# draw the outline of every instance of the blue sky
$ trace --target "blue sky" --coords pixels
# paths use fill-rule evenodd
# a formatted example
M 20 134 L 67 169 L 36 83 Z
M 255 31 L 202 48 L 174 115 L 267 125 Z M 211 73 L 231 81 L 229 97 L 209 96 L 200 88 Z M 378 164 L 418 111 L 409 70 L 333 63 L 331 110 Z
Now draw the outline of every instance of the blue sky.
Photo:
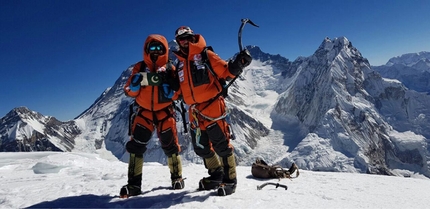
M 352 43 L 372 65 L 381 65 L 386 63 L 389 58 L 403 54 L 430 50 L 430 2 L 426 0 L 394 1 L 352 0 L 299 1 L 241 0 L 196 1 L 192 0 L 173 1 L 161 0 L 154 1 L 127 0 L 0 0 L 0 118 L 16 107 L 24 106 L 48 116 L 54 116 L 63 121 L 72 119 L 88 108 L 105 89 L 111 86 L 126 68 L 142 59 L 142 45 L 148 35 L 155 33 L 164 35 L 169 40 L 173 40 L 176 28 L 182 25 L 188 25 L 197 33 L 202 34 L 206 40 L 222 58 L 227 59 L 238 51 L 237 36 L 241 18 L 248 18 L 261 27 L 246 26 L 242 36 L 244 45 L 257 45 L 266 53 L 279 54 L 293 61 L 299 56 L 311 56 L 326 37 L 332 38 L 346 36 Z

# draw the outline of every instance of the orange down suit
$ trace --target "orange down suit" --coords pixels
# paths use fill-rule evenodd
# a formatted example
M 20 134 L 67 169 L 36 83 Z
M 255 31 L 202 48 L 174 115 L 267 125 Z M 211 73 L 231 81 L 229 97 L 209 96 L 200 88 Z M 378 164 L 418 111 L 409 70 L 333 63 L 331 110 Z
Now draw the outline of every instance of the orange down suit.
M 132 75 L 139 73 L 141 69 L 142 62 L 139 62 L 133 66 L 131 75 L 124 86 L 124 90 L 126 95 L 134 98 L 138 106 L 137 111 L 134 112 L 135 115 L 131 122 L 131 139 L 126 145 L 127 151 L 134 154 L 143 154 L 146 150 L 146 146 L 150 139 L 155 128 L 157 129 L 157 134 L 161 143 L 162 148 L 167 157 L 180 152 L 180 148 L 177 136 L 176 122 L 173 115 L 174 111 L 172 104 L 172 100 L 164 96 L 162 86 L 141 86 L 139 90 L 136 92 L 131 91 L 129 87 L 131 82 Z M 146 65 L 145 71 L 154 73 L 163 68 L 166 68 L 166 64 L 168 61 L 168 44 L 166 39 L 164 36 L 152 34 L 154 35 L 149 35 L 144 44 L 143 61 Z M 163 55 L 159 55 L 157 60 L 154 63 L 151 59 L 150 56 L 145 50 L 149 43 L 154 41 L 158 41 L 162 43 L 166 51 Z M 174 66 L 172 72 L 168 71 L 164 72 L 174 74 Z
M 190 131 L 195 153 L 201 157 L 206 158 L 211 158 L 216 153 L 221 157 L 227 157 L 233 154 L 233 147 L 230 143 L 230 135 L 229 126 L 224 118 L 220 117 L 226 112 L 226 105 L 223 97 L 217 95 L 222 91 L 222 87 L 218 79 L 225 79 L 235 77 L 229 71 L 227 62 L 223 60 L 211 50 L 207 50 L 208 58 L 214 72 L 212 73 L 202 62 L 202 58 L 201 53 L 207 45 L 202 35 L 196 34 L 194 43 L 189 42 L 189 50 L 187 55 L 180 51 L 173 52 L 178 57 L 177 72 L 180 85 L 180 89 L 178 93 L 182 94 L 185 104 L 190 105 L 189 114 L 191 127 L 194 131 Z M 201 134 L 197 142 L 195 130 L 197 126 L 201 129 Z M 213 120 L 207 118 L 219 118 L 221 119 Z

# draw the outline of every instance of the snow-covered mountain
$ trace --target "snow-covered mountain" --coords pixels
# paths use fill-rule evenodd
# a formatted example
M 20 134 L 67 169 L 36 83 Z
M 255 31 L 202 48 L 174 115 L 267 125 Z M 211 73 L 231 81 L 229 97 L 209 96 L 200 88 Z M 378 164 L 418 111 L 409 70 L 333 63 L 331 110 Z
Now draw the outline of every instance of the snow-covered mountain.
M 416 172 L 430 177 L 430 130 L 429 109 L 430 95 L 409 90 L 402 83 L 396 80 L 384 78 L 371 67 L 369 63 L 351 43 L 346 37 L 332 39 L 326 38 L 311 57 L 300 57 L 292 62 L 279 55 L 271 55 L 263 52 L 256 46 L 248 46 L 254 60 L 230 89 L 227 104 L 231 111 L 230 118 L 236 138 L 233 142 L 239 165 L 250 165 L 257 157 L 262 158 L 267 162 L 280 164 L 287 168 L 294 160 L 302 169 L 349 172 L 362 172 L 393 175 L 411 175 Z M 121 75 L 112 87 L 108 89 L 84 112 L 76 119 L 70 122 L 77 134 L 73 138 L 73 151 L 96 152 L 107 149 L 115 156 L 125 162 L 128 158 L 123 145 L 128 139 L 128 126 L 129 106 L 133 99 L 124 96 L 123 87 L 127 78 L 131 72 L 131 65 Z M 11 127 L 26 120 L 21 117 L 13 120 L 2 120 L 0 132 L 2 141 L 22 140 L 15 135 L 24 134 L 28 139 L 34 136 Z M 182 156 L 185 162 L 201 163 L 201 159 L 194 154 L 188 135 L 183 133 L 181 118 L 177 117 L 180 142 L 183 148 Z M 146 154 L 145 161 L 165 163 L 166 159 L 155 136 L 154 136 Z M 51 127 L 44 126 L 38 131 L 49 140 L 53 138 L 44 131 Z M 25 129 L 35 129 L 30 122 L 25 122 Z M 170 43 L 170 47 L 175 47 L 175 43 Z M 64 152 L 69 150 L 60 147 Z M 54 130 L 60 131 L 61 127 Z
M 426 92 L 430 95 L 430 52 L 421 52 L 417 53 L 410 53 L 406 54 L 396 57 L 392 58 L 388 61 L 386 65 L 378 66 L 372 66 L 377 71 L 384 77 L 389 78 L 396 79 L 400 81 L 407 87 L 412 90 L 420 92 Z
M 44 116 L 38 112 L 32 111 L 25 107 L 19 107 L 14 109 L 0 119 L 0 151 L 14 152 L 45 151 L 72 151 L 75 145 L 75 137 L 80 134 L 80 130 L 76 125 L 74 121 L 63 122 L 59 121 L 54 117 L 48 116 Z
M 428 96 L 408 91 L 400 82 L 383 78 L 370 68 L 370 64 L 346 38 L 342 37 L 331 40 L 326 38 L 314 54 L 310 57 L 304 59 L 293 76 L 289 78 L 287 90 L 280 95 L 272 113 L 273 128 L 281 130 L 285 133 L 298 131 L 296 135 L 285 137 L 285 143 L 291 145 L 291 153 L 290 157 L 302 167 L 315 170 L 352 171 L 385 174 L 393 174 L 392 169 L 408 169 L 424 173 L 429 176 L 429 166 L 428 162 L 429 150 L 428 142 L 429 132 L 423 130 L 428 128 L 430 120 L 424 116 L 430 114 L 429 109 L 424 107 L 430 101 Z

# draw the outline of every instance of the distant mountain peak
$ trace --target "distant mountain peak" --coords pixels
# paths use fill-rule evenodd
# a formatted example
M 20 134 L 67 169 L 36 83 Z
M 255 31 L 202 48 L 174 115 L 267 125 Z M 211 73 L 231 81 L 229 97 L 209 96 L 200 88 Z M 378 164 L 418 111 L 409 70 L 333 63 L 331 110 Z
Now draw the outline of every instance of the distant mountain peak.
M 289 60 L 285 58 L 278 54 L 277 55 L 273 55 L 268 53 L 263 52 L 260 48 L 260 47 L 253 45 L 249 45 L 245 47 L 249 51 L 251 55 L 254 60 L 260 60 L 261 62 L 272 61 L 275 63 L 284 64 L 284 65 L 289 63 Z
M 430 68 L 430 52 L 422 51 L 423 52 L 413 53 L 409 53 L 394 57 L 390 59 L 389 60 L 386 65 L 391 66 L 398 64 L 411 67 L 415 65 L 421 61 L 425 63 L 429 63 L 428 68 Z
M 32 112 L 32 111 L 28 109 L 28 108 L 24 106 L 22 106 L 14 108 L 11 112 L 19 113 L 23 113 Z
M 330 50 L 334 49 L 335 48 L 352 48 L 352 43 L 345 37 L 339 37 L 332 39 L 325 37 L 325 38 L 319 47 L 319 49 Z
M 386 65 L 377 66 L 373 66 L 373 69 L 381 74 L 381 76 L 385 78 L 396 79 L 402 82 L 407 88 L 420 92 L 425 92 L 430 95 L 430 52 L 421 51 L 423 52 L 405 54 L 391 58 Z
M 20 106 L 22 107 L 17 107 L 13 109 L 7 114 L 6 114 L 5 118 L 9 118 L 16 117 L 22 119 L 20 120 L 31 118 L 39 118 L 44 117 L 43 115 L 35 111 L 33 111 L 24 106 Z

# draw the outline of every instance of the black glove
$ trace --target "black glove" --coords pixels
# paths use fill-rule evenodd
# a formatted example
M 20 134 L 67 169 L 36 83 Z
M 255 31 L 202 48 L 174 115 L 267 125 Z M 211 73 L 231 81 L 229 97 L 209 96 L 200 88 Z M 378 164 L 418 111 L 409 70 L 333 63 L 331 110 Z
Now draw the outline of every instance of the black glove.
M 160 73 L 159 73 L 161 77 L 164 84 L 168 84 L 172 90 L 177 91 L 179 90 L 179 80 L 176 75 L 175 77 L 175 72 L 171 70 L 167 70 L 167 71 Z
M 230 61 L 228 65 L 230 73 L 236 76 L 237 76 L 242 73 L 243 68 L 247 67 L 251 62 L 252 60 L 252 58 L 248 50 L 246 49 L 244 49 L 237 55 L 235 60 L 234 61 Z
M 252 61 L 252 58 L 249 51 L 246 49 L 245 49 L 241 51 L 237 56 L 235 60 L 235 61 L 239 62 L 239 65 L 243 68 L 247 67 L 248 66 L 249 66 Z

